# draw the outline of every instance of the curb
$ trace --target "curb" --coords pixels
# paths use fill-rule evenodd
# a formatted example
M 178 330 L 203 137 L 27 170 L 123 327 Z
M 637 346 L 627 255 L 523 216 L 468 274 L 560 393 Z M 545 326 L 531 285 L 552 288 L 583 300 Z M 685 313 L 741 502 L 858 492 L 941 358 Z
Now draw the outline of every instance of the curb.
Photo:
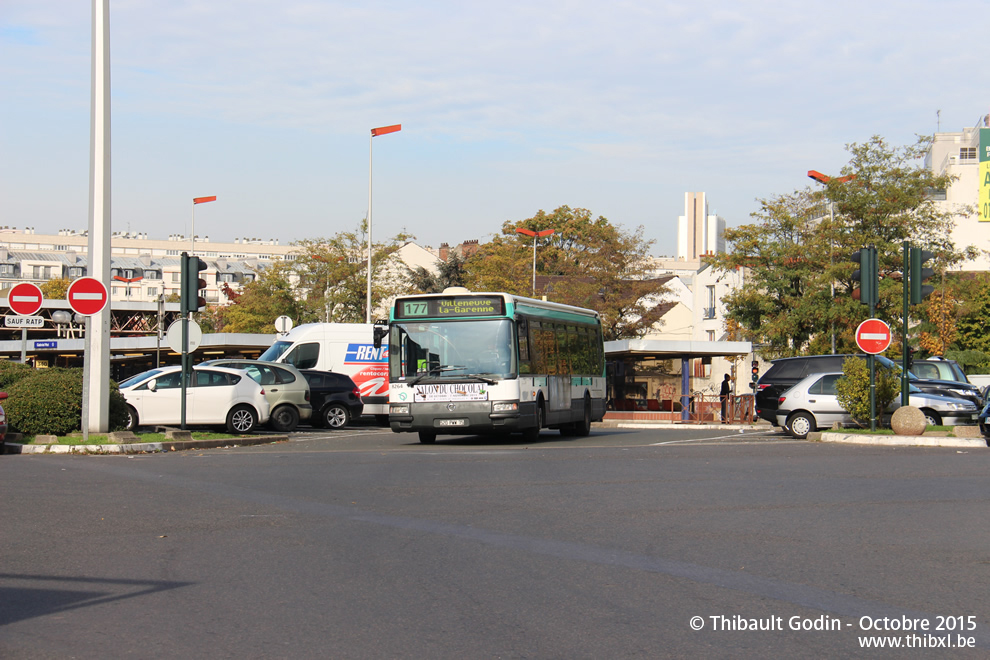
M 90 445 L 61 445 L 57 444 L 37 445 L 24 445 L 7 443 L 5 447 L 8 454 L 125 454 L 156 453 L 200 449 L 227 448 L 265 444 L 288 441 L 288 435 L 268 435 L 210 440 L 170 441 L 147 443 Z
M 906 436 L 843 434 L 830 432 L 828 433 L 819 433 L 820 438 L 814 438 L 809 434 L 808 440 L 817 440 L 822 442 L 873 445 L 971 448 L 981 448 L 985 449 L 989 446 L 985 438 L 970 438 L 927 436 Z

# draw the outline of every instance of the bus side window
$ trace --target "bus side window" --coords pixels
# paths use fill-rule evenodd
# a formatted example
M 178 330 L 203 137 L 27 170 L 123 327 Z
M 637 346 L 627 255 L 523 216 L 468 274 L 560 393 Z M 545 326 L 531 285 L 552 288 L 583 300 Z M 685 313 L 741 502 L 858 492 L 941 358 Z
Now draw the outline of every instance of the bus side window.
M 531 373 L 532 371 L 530 360 L 529 341 L 529 324 L 525 318 L 521 318 L 517 321 L 516 330 L 518 339 L 519 359 L 519 373 Z
M 316 342 L 312 343 L 301 344 L 294 348 L 286 357 L 284 362 L 292 365 L 299 369 L 310 369 L 315 368 L 318 363 L 320 345 Z

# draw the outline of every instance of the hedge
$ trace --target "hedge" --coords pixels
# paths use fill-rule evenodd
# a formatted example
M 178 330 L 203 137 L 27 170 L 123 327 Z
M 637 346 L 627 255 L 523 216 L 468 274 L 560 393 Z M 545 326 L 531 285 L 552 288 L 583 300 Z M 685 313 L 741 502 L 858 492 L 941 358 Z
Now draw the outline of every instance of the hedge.
M 47 368 L 31 372 L 4 389 L 9 396 L 3 403 L 10 429 L 27 435 L 49 434 L 54 435 L 64 435 L 81 429 L 82 411 L 82 369 Z M 111 382 L 109 421 L 110 430 L 119 430 L 125 427 L 127 418 L 126 403 L 115 382 Z

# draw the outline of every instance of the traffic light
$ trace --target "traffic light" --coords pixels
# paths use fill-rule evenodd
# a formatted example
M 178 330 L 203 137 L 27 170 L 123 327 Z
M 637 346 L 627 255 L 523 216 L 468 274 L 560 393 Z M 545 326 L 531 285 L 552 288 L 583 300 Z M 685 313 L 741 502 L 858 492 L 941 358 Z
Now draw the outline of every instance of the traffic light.
M 852 279 L 860 283 L 860 288 L 853 291 L 852 296 L 863 304 L 870 305 L 875 305 L 879 302 L 878 291 L 878 279 L 877 252 L 875 247 L 871 246 L 858 250 L 852 254 L 851 260 L 861 267 L 853 272 Z
M 911 304 L 917 304 L 921 303 L 923 299 L 934 291 L 934 287 L 922 283 L 934 274 L 934 269 L 924 267 L 924 264 L 936 255 L 932 252 L 923 250 L 919 248 L 910 247 L 910 300 Z
M 206 305 L 205 299 L 198 294 L 200 290 L 206 288 L 206 281 L 199 276 L 200 272 L 207 269 L 207 264 L 203 260 L 183 252 L 181 256 L 181 291 L 180 302 L 181 312 L 183 316 L 197 311 Z
M 759 379 L 759 363 L 756 359 L 751 362 L 751 382 L 756 383 Z
M 910 346 L 906 346 L 906 367 L 909 372 L 913 366 L 913 357 L 915 350 Z

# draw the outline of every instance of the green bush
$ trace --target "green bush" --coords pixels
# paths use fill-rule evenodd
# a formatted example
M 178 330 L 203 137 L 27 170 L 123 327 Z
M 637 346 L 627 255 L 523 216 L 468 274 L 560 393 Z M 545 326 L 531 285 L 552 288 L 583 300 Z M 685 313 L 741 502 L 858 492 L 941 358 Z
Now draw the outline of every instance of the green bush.
M 8 397 L 3 405 L 11 429 L 29 435 L 49 434 L 54 435 L 65 435 L 81 428 L 82 390 L 82 370 L 53 368 L 33 371 L 7 388 Z M 126 404 L 115 383 L 111 382 L 110 393 L 110 430 L 119 430 L 126 426 Z
M 860 357 L 849 357 L 843 363 L 843 377 L 836 382 L 837 398 L 840 405 L 852 416 L 853 420 L 862 426 L 870 423 L 870 378 L 866 360 Z M 878 422 L 883 419 L 883 413 L 900 393 L 900 375 L 876 362 L 876 410 Z
M 35 369 L 28 365 L 7 360 L 0 360 L 0 391 L 6 391 L 7 388 L 18 381 L 35 373 Z

